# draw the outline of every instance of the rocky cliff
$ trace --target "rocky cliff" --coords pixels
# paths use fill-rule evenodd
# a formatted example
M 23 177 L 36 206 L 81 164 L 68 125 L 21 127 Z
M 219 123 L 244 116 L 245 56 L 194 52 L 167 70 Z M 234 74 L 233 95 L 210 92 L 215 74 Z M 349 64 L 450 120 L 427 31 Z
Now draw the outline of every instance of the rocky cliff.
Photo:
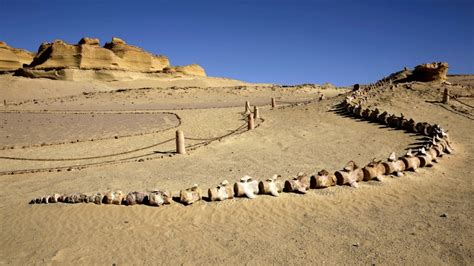
M 147 52 L 138 47 L 130 45 L 118 38 L 113 38 L 111 42 L 106 43 L 104 47 L 101 47 L 98 39 L 84 38 L 74 45 L 68 44 L 60 40 L 55 41 L 51 43 L 44 43 L 39 47 L 38 52 L 33 61 L 26 69 L 31 70 L 65 69 L 65 68 L 80 69 L 107 70 L 117 70 L 143 72 L 154 72 L 162 70 L 169 65 L 169 60 L 164 56 L 157 56 Z
M 197 64 L 182 66 L 171 66 L 167 57 L 150 53 L 136 46 L 128 44 L 123 40 L 115 37 L 101 48 L 99 39 L 93 38 L 83 38 L 76 44 L 69 44 L 61 40 L 42 43 L 35 54 L 23 50 L 10 47 L 3 42 L 0 42 L 0 72 L 14 71 L 16 75 L 34 78 L 44 78 L 60 80 L 90 80 L 113 81 L 160 78 L 172 76 L 178 78 L 184 76 L 206 76 L 205 70 Z
M 4 42 L 0 42 L 0 71 L 14 71 L 20 68 L 25 64 L 28 64 L 32 62 L 34 54 L 28 51 L 21 49 L 13 48 L 9 46 Z
M 412 79 L 418 81 L 445 81 L 447 78 L 447 74 L 449 66 L 448 63 L 444 62 L 434 62 L 432 63 L 422 64 L 415 67 L 415 68 L 412 73 Z
M 389 76 L 383 79 L 387 81 L 390 80 L 395 83 L 400 82 L 406 82 L 415 81 L 426 82 L 437 81 L 441 82 L 446 81 L 448 69 L 449 67 L 448 63 L 444 62 L 432 62 L 434 63 L 429 63 L 417 65 L 413 70 L 406 68 L 403 70 L 393 73 Z
M 163 70 L 165 73 L 174 74 L 180 74 L 197 76 L 201 76 L 205 77 L 206 75 L 204 68 L 197 64 L 190 64 L 192 65 L 179 66 L 167 67 Z

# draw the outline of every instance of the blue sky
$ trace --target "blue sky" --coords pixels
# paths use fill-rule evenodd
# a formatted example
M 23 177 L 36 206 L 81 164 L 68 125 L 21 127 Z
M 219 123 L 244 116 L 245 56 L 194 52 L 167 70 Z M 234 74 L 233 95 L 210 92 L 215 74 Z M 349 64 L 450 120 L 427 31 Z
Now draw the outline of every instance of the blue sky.
M 83 36 L 100 38 L 102 45 L 113 36 L 119 37 L 131 44 L 139 46 L 150 52 L 167 55 L 173 65 L 200 63 L 206 70 L 208 75 L 228 77 L 254 82 L 266 82 L 283 84 L 316 83 L 330 82 L 337 85 L 346 85 L 371 82 L 406 66 L 411 67 L 421 63 L 436 61 L 447 61 L 450 65 L 450 73 L 474 73 L 474 0 L 371 0 L 351 1 L 347 0 L 285 1 L 252 0 L 190 1 L 125 1 L 115 0 L 107 1 L 87 0 L 77 1 L 55 0 L 0 0 L 0 15 L 2 22 L 0 29 L 0 39 L 15 47 L 36 51 L 41 42 L 61 39 L 74 44 Z

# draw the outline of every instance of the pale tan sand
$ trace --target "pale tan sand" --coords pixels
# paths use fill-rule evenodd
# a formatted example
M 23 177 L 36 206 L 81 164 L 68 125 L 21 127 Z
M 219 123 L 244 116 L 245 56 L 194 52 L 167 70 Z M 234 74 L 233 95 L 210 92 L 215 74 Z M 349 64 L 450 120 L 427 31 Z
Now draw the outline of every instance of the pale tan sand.
M 2 130 L 0 133 L 0 146 L 6 146 L 10 145 L 17 146 L 30 145 L 37 144 L 42 145 L 81 141 L 93 140 L 133 135 L 139 133 L 148 133 L 162 131 L 179 126 L 180 120 L 178 116 L 172 113 L 160 112 L 110 112 L 46 112 L 41 112 L 7 113 L 6 112 L 0 113 L 0 127 Z M 10 134 L 7 132 L 15 132 L 15 134 Z
M 214 87 L 239 86 L 243 85 L 250 86 L 266 85 L 264 84 L 251 84 L 232 79 L 212 77 L 194 77 L 194 76 L 179 78 L 174 78 L 166 76 L 162 78 L 152 79 L 139 79 L 127 81 L 102 82 L 82 81 L 66 81 L 43 79 L 33 79 L 14 76 L 10 74 L 0 75 L 0 100 L 15 101 L 51 98 L 52 97 L 61 97 L 77 95 L 86 92 L 109 91 L 124 88 L 167 87 Z
M 392 150 L 401 155 L 406 147 L 420 142 L 420 136 L 341 116 L 331 111 L 333 105 L 342 100 L 337 91 L 328 92 L 329 100 L 275 110 L 266 105 L 261 108 L 263 123 L 254 131 L 232 136 L 192 151 L 189 155 L 168 157 L 154 151 L 173 149 L 173 143 L 124 155 L 114 155 L 123 151 L 132 151 L 173 137 L 174 129 L 155 134 L 62 145 L 0 151 L 0 155 L 36 158 L 68 158 L 107 155 L 111 158 L 61 162 L 47 162 L 0 160 L 1 171 L 16 169 L 65 166 L 75 163 L 117 160 L 135 156 L 151 159 L 59 172 L 0 176 L 0 220 L 1 228 L 0 263 L 77 264 L 303 264 L 471 264 L 474 246 L 472 217 L 474 213 L 472 176 L 474 155 L 473 122 L 463 113 L 444 108 L 437 103 L 442 96 L 442 86 L 414 84 L 411 89 L 398 88 L 378 94 L 369 104 L 422 121 L 437 122 L 449 130 L 456 153 L 442 158 L 439 164 L 399 178 L 386 177 L 383 183 L 374 181 L 361 183 L 357 190 L 346 186 L 311 191 L 304 196 L 284 193 L 278 198 L 260 195 L 254 200 L 239 199 L 215 203 L 201 202 L 186 207 L 176 203 L 163 207 L 75 204 L 27 205 L 30 199 L 47 193 L 94 192 L 115 189 L 127 191 L 161 188 L 176 192 L 197 182 L 203 188 L 214 186 L 224 179 L 234 182 L 246 174 L 262 180 L 278 172 L 286 178 L 301 171 L 311 173 L 325 168 L 331 171 L 341 169 L 351 158 L 363 166 L 373 158 L 385 159 Z M 244 101 L 268 103 L 271 97 L 279 97 L 287 101 L 314 99 L 319 89 L 295 89 L 291 92 L 261 88 L 244 95 L 234 94 L 234 89 L 208 92 L 196 89 L 178 93 L 174 89 L 163 90 L 172 94 L 161 99 L 155 90 L 111 94 L 107 104 L 107 95 L 95 95 L 90 98 L 80 95 L 70 100 L 48 100 L 5 107 L 4 110 L 96 110 L 105 104 L 104 110 L 134 110 L 136 105 L 158 109 L 169 102 L 197 108 L 219 106 L 224 99 L 230 99 L 228 106 L 241 103 L 241 107 L 181 110 L 170 110 L 182 118 L 181 129 L 189 136 L 204 138 L 220 136 L 244 123 L 242 115 Z M 473 94 L 470 88 L 461 88 L 457 93 Z

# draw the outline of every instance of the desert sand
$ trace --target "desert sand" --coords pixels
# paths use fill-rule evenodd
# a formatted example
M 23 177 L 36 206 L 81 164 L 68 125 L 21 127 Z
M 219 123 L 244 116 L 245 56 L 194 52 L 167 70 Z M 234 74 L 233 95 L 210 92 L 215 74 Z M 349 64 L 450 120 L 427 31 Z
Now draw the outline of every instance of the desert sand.
M 340 186 L 311 190 L 306 194 L 282 193 L 278 198 L 261 194 L 252 200 L 242 198 L 217 202 L 199 201 L 188 207 L 175 202 L 161 207 L 82 204 L 28 204 L 30 199 L 50 193 L 93 193 L 111 190 L 144 191 L 157 188 L 171 190 L 174 195 L 196 183 L 206 191 L 226 179 L 232 184 L 246 174 L 260 180 L 279 174 L 286 180 L 299 172 L 315 173 L 322 169 L 338 171 L 351 159 L 362 166 L 374 159 L 385 160 L 392 150 L 401 156 L 410 147 L 418 147 L 424 137 L 339 114 L 335 108 L 351 89 L 307 85 L 288 87 L 265 84 L 253 84 L 222 78 L 197 77 L 107 82 L 31 79 L 0 74 L 1 98 L 8 104 L 1 106 L 0 155 L 0 264 L 316 264 L 417 264 L 430 265 L 451 264 L 472 265 L 474 248 L 473 201 L 474 143 L 473 76 L 450 76 L 450 84 L 412 82 L 383 86 L 370 92 L 369 106 L 422 121 L 440 124 L 449 131 L 455 153 L 444 156 L 432 167 L 409 173 L 402 177 L 387 177 L 382 181 L 359 182 L 359 188 Z M 247 132 L 244 110 L 245 100 L 260 107 L 261 118 L 256 129 Z M 174 139 L 176 128 L 183 131 L 191 148 L 186 155 L 175 155 Z M 439 102 L 447 85 L 453 95 L 460 96 L 446 105 Z M 270 105 L 270 98 L 277 98 L 278 108 L 272 109 Z

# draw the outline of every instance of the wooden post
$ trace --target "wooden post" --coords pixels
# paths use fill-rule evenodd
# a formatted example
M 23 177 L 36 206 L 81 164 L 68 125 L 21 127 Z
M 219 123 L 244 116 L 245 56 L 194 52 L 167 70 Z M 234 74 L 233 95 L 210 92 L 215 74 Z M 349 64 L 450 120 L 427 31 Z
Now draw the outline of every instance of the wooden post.
M 449 104 L 449 89 L 447 88 L 445 88 L 443 98 L 443 104 Z
M 245 108 L 245 113 L 251 113 L 251 109 L 249 101 L 246 101 Z
M 254 119 L 259 119 L 260 118 L 259 109 L 257 106 L 254 106 Z
M 176 133 L 176 153 L 181 154 L 186 154 L 185 147 L 185 143 L 184 134 L 181 130 L 177 130 Z
M 248 117 L 248 130 L 250 130 L 254 129 L 255 125 L 254 124 L 254 118 L 252 114 L 249 114 Z
M 4 98 L 4 106 L 7 106 L 7 102 Z
M 271 98 L 271 102 L 272 108 L 276 108 L 276 103 L 275 98 Z

